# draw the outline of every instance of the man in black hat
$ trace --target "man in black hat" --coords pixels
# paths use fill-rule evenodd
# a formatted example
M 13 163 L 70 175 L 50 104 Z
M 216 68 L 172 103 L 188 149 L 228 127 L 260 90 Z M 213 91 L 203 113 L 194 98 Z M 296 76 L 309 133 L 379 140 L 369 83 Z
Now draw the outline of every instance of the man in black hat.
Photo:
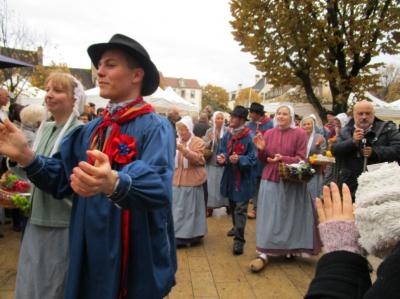
M 252 140 L 251 130 L 244 125 L 247 119 L 248 112 L 246 108 L 242 106 L 236 106 L 231 114 L 230 125 L 230 129 L 223 137 L 218 151 L 217 162 L 221 165 L 225 166 L 223 176 L 221 180 L 221 194 L 229 199 L 233 225 L 233 228 L 228 233 L 229 236 L 234 236 L 233 254 L 238 255 L 242 254 L 245 241 L 244 236 L 247 214 L 247 210 L 249 199 L 253 196 L 255 187 L 255 168 L 257 159 L 255 146 Z
M 30 180 L 40 188 L 60 199 L 75 191 L 70 230 L 70 259 L 65 298 L 164 298 L 175 283 L 176 261 L 175 242 L 171 209 L 175 146 L 175 139 L 169 122 L 155 113 L 151 105 L 144 102 L 142 96 L 153 94 L 159 84 L 159 74 L 145 49 L 137 41 L 117 33 L 108 43 L 96 44 L 88 48 L 89 55 L 97 70 L 101 97 L 111 99 L 102 116 L 79 128 L 64 139 L 59 152 L 51 158 L 35 155 L 29 148 L 23 136 L 8 120 L 0 128 L 0 154 L 5 154 L 25 167 Z
M 251 120 L 247 125 L 251 130 L 253 135 L 258 138 L 264 135 L 265 132 L 273 127 L 273 121 L 266 114 L 265 116 L 264 106 L 256 102 L 252 102 L 250 107 L 250 111 L 249 115 Z M 259 160 L 257 160 L 256 173 L 257 180 L 256 181 L 256 190 L 254 195 L 252 199 L 253 205 L 253 209 L 247 213 L 249 219 L 255 219 L 256 217 L 258 194 L 259 188 L 262 174 L 265 164 Z

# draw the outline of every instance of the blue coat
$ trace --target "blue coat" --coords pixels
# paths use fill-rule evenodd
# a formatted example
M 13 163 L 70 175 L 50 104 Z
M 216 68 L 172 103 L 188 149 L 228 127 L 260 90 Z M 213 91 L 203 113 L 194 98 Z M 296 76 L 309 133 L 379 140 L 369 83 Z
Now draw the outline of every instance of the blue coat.
M 262 132 L 263 135 L 267 130 L 274 128 L 273 127 L 273 121 L 271 118 L 271 120 L 263 124 L 260 124 L 258 128 L 258 130 Z M 262 176 L 262 173 L 265 166 L 265 163 L 264 163 L 258 159 L 257 158 L 256 173 L 258 178 Z M 251 129 L 253 135 L 255 136 L 256 134 L 257 128 L 257 124 L 254 122 L 249 122 L 247 125 L 247 127 Z
M 138 152 L 136 160 L 125 166 L 119 171 L 120 182 L 111 199 L 102 194 L 89 197 L 74 196 L 70 230 L 70 257 L 65 299 L 83 298 L 88 299 L 117 299 L 120 285 L 121 263 L 121 209 L 114 204 L 131 211 L 129 260 L 128 265 L 128 298 L 161 298 L 167 295 L 175 283 L 176 261 L 175 241 L 171 208 L 172 196 L 172 181 L 174 164 L 175 140 L 171 126 L 166 119 L 162 119 L 154 113 L 148 113 L 121 125 L 121 133 L 135 136 Z M 85 126 L 78 128 L 63 140 L 61 151 L 51 158 L 39 156 L 26 168 L 29 178 L 40 188 L 50 193 L 57 198 L 62 198 L 72 193 L 69 183 L 70 173 L 79 161 L 87 161 L 86 151 L 89 147 L 91 136 L 100 119 L 96 119 Z
M 255 191 L 256 183 L 255 185 L 256 178 L 255 169 L 257 161 L 257 154 L 255 146 L 252 140 L 254 136 L 251 134 L 239 140 L 238 143 L 244 145 L 244 150 L 242 155 L 239 155 L 239 162 L 235 165 L 231 164 L 228 157 L 233 153 L 228 153 L 228 141 L 232 138 L 232 134 L 228 131 L 221 140 L 219 149 L 218 150 L 218 154 L 224 154 L 226 162 L 221 182 L 221 195 L 228 198 L 232 201 L 237 202 L 242 202 L 249 201 Z M 238 173 L 240 176 L 240 181 L 238 181 Z

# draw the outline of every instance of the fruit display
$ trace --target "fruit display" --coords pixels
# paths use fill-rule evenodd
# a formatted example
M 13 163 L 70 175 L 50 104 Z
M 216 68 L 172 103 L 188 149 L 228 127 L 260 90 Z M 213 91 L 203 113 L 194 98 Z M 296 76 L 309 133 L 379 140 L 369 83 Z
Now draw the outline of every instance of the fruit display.
M 326 151 L 325 155 L 319 154 L 314 154 L 309 157 L 309 163 L 313 165 L 321 165 L 332 164 L 336 162 L 335 158 L 332 155 L 331 151 L 327 150 L 329 151 Z
M 312 168 L 310 164 L 303 161 L 300 162 L 295 164 L 288 164 L 280 163 L 279 166 L 279 173 L 281 177 L 282 180 L 287 181 L 302 183 L 306 183 L 307 182 L 312 178 L 316 171 Z
M 26 181 L 22 179 L 18 176 L 10 172 L 6 172 L 0 179 L 0 205 L 6 208 L 17 208 L 21 209 L 24 213 L 28 213 L 30 208 L 30 193 L 31 185 Z

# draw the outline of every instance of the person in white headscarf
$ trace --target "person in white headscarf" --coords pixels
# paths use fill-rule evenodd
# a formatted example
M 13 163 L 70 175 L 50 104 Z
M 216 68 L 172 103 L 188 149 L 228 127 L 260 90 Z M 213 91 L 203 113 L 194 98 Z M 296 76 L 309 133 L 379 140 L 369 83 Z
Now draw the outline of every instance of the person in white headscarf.
M 17 273 L 15 298 L 19 299 L 28 298 L 64 298 L 64 289 L 68 267 L 68 248 L 69 224 L 72 205 L 71 201 L 72 197 L 57 200 L 37 187 L 33 187 L 31 200 L 32 204 L 30 215 L 22 242 Z M 33 150 L 38 154 L 49 156 L 57 153 L 63 137 L 80 124 L 78 118 L 83 107 L 85 99 L 84 91 L 81 83 L 75 78 L 69 74 L 60 72 L 50 74 L 46 81 L 45 112 L 46 120 L 51 113 L 55 121 L 42 121 L 33 144 Z
M 213 209 L 223 207 L 229 207 L 229 202 L 227 198 L 222 196 L 220 190 L 220 185 L 224 169 L 225 168 L 217 163 L 217 154 L 219 146 L 221 140 L 224 135 L 228 130 L 224 125 L 225 118 L 224 113 L 220 111 L 216 111 L 213 115 L 212 120 L 212 127 L 208 129 L 203 139 L 206 144 L 206 148 L 210 150 L 210 156 L 206 162 L 207 182 L 208 195 L 207 208 L 207 215 L 208 217 L 212 215 Z
M 179 247 L 193 245 L 200 242 L 207 232 L 207 226 L 204 202 L 204 194 L 203 185 L 206 180 L 205 161 L 204 155 L 205 143 L 201 138 L 194 136 L 193 131 L 193 123 L 191 117 L 186 116 L 176 123 L 176 127 L 178 136 L 175 163 L 175 168 L 173 180 L 173 215 L 176 243 Z
M 320 249 L 316 233 L 312 202 L 307 193 L 307 185 L 302 183 L 285 181 L 281 179 L 279 172 L 279 163 L 294 164 L 306 159 L 308 138 L 303 129 L 294 127 L 294 109 L 289 105 L 282 105 L 277 108 L 274 119 L 274 128 L 266 132 L 262 138 L 255 139 L 255 144 L 258 150 L 258 158 L 267 164 L 264 168 L 259 192 L 256 231 L 256 249 L 259 256 L 250 263 L 250 267 L 253 272 L 261 271 L 268 264 L 268 255 L 281 255 L 289 257 L 295 254 L 305 253 L 314 255 L 318 254 Z
M 315 154 L 323 154 L 324 156 L 327 147 L 325 138 L 320 134 L 316 133 L 316 121 L 314 115 L 311 115 L 304 118 L 300 123 L 300 127 L 306 132 L 308 137 L 306 159 Z M 323 168 L 317 165 L 313 165 L 313 167 L 316 171 L 316 172 L 312 179 L 307 184 L 309 194 L 314 201 L 316 197 L 321 195 L 324 179 L 322 169 Z

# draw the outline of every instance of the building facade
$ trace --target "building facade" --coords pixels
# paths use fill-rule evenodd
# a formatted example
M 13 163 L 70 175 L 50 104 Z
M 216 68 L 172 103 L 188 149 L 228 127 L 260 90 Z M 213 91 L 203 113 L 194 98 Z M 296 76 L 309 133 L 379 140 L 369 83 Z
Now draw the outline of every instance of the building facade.
M 191 103 L 195 105 L 201 110 L 202 89 L 197 80 L 193 79 L 178 78 L 168 77 L 163 77 L 163 83 L 164 87 L 170 87 L 180 96 Z

